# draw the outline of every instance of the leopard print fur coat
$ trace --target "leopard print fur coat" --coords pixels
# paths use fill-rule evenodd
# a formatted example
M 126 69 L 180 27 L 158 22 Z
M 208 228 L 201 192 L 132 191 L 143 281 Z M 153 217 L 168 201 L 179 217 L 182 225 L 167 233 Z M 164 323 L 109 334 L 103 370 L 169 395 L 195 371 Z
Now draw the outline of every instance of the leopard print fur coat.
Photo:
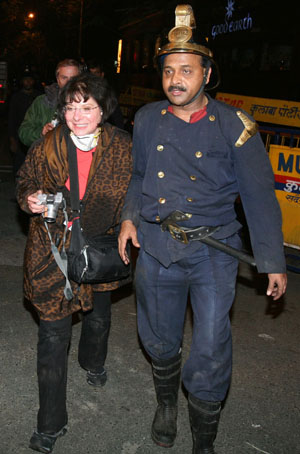
M 109 124 L 105 124 L 94 153 L 88 179 L 86 191 L 82 200 L 81 224 L 86 235 L 91 237 L 103 233 L 112 233 L 118 224 L 132 170 L 131 143 L 130 134 Z M 46 320 L 59 320 L 81 309 L 85 311 L 92 309 L 92 292 L 113 290 L 129 281 L 115 282 L 93 285 L 83 285 L 71 284 L 74 295 L 71 301 L 66 300 L 63 292 L 65 284 L 64 276 L 58 267 L 51 251 L 50 241 L 41 215 L 31 215 L 29 230 L 24 259 L 24 295 L 35 307 L 41 319 Z M 47 134 L 45 138 L 28 152 L 25 162 L 19 171 L 17 181 L 17 199 L 22 209 L 29 213 L 27 202 L 27 197 L 39 189 L 44 193 L 51 194 L 62 192 L 66 201 L 69 220 L 73 220 L 70 205 L 70 191 L 64 186 L 68 176 L 67 146 L 65 138 L 66 126 L 60 126 Z M 48 225 L 53 239 L 59 250 L 61 250 L 64 227 L 64 217 L 61 209 L 59 211 L 56 222 Z M 66 249 L 69 247 L 71 233 L 67 232 Z

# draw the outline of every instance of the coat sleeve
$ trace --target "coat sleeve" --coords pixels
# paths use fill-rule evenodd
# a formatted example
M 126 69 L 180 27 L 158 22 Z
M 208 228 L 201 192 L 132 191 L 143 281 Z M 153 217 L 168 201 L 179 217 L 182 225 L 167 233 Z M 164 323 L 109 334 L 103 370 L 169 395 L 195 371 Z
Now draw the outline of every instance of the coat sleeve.
M 21 167 L 18 173 L 16 181 L 16 194 L 17 200 L 22 210 L 26 212 L 31 214 L 27 204 L 27 197 L 43 187 L 42 182 L 43 169 L 45 166 L 45 158 L 43 142 L 42 142 L 30 150 L 27 154 L 25 161 Z
M 44 113 L 42 112 L 41 105 L 43 94 L 35 99 L 31 105 L 28 109 L 25 115 L 24 119 L 19 128 L 18 132 L 20 139 L 25 145 L 29 147 L 35 141 L 41 137 L 42 130 L 44 125 L 47 121 L 44 121 L 45 117 Z
M 233 146 L 234 164 L 239 191 L 249 230 L 252 248 L 257 265 L 257 268 L 260 273 L 282 273 L 286 272 L 286 263 L 284 253 L 284 249 L 282 229 L 282 219 L 280 207 L 275 194 L 274 185 L 274 177 L 269 158 L 259 133 L 257 133 L 249 139 L 240 147 Z
M 143 181 L 146 168 L 145 123 L 144 125 L 142 112 L 138 112 L 135 117 L 133 135 L 133 146 L 132 150 L 133 160 L 133 171 L 126 197 L 121 217 L 121 221 L 130 220 L 138 227 L 139 217 L 141 206 Z

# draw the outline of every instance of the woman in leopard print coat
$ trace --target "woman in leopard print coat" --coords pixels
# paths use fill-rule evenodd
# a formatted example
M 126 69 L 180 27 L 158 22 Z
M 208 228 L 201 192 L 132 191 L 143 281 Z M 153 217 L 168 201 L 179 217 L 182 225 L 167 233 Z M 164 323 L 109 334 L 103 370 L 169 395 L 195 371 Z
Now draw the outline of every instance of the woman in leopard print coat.
M 65 86 L 60 96 L 59 112 L 65 123 L 55 128 L 30 150 L 18 176 L 17 187 L 17 197 L 22 210 L 32 214 L 25 253 L 24 268 L 24 292 L 37 311 L 40 319 L 38 349 L 38 372 L 40 403 L 36 428 L 30 440 L 30 448 L 42 452 L 51 452 L 57 437 L 66 433 L 67 416 L 66 403 L 67 354 L 71 335 L 72 313 L 83 310 L 82 330 L 79 346 L 79 363 L 87 372 L 87 383 L 96 386 L 103 386 L 107 378 L 104 367 L 110 323 L 110 291 L 129 281 L 113 282 L 94 285 L 80 285 L 72 283 L 73 297 L 70 302 L 64 297 L 65 278 L 55 261 L 42 214 L 45 208 L 39 201 L 38 195 L 42 193 L 51 194 L 62 192 L 66 201 L 68 217 L 72 221 L 70 202 L 67 150 L 68 135 L 72 139 L 77 151 L 80 195 L 82 206 L 81 224 L 87 238 L 103 233 L 112 233 L 118 226 L 120 215 L 131 174 L 131 142 L 129 134 L 105 122 L 115 107 L 116 101 L 109 87 L 100 77 L 85 73 L 74 78 Z M 48 224 L 54 243 L 61 249 L 64 230 L 64 214 L 59 210 L 55 223 Z M 66 248 L 68 248 L 71 234 L 67 233 Z

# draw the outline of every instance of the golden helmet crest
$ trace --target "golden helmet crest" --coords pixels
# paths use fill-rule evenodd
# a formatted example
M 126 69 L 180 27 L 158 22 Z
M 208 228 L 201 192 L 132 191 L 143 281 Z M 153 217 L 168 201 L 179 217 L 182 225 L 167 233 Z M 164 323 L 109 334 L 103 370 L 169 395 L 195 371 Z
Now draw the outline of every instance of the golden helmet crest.
M 157 48 L 156 55 L 157 58 L 164 55 L 172 53 L 192 53 L 204 56 L 212 60 L 213 55 L 212 51 L 203 45 L 198 44 L 193 41 L 193 31 L 196 27 L 196 24 L 192 7 L 186 4 L 178 5 L 175 10 L 175 26 L 169 31 L 168 36 L 169 43 Z

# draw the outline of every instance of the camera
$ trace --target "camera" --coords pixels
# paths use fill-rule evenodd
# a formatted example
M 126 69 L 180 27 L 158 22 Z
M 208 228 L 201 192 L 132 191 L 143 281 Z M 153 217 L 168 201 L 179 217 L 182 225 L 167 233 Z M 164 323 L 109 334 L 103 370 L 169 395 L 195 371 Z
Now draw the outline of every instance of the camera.
M 55 194 L 40 194 L 39 193 L 38 198 L 40 202 L 40 205 L 44 205 L 46 208 L 44 213 L 43 214 L 44 220 L 49 223 L 54 223 L 56 220 L 57 213 L 59 208 L 61 205 L 63 200 L 63 196 L 61 192 L 59 192 Z

